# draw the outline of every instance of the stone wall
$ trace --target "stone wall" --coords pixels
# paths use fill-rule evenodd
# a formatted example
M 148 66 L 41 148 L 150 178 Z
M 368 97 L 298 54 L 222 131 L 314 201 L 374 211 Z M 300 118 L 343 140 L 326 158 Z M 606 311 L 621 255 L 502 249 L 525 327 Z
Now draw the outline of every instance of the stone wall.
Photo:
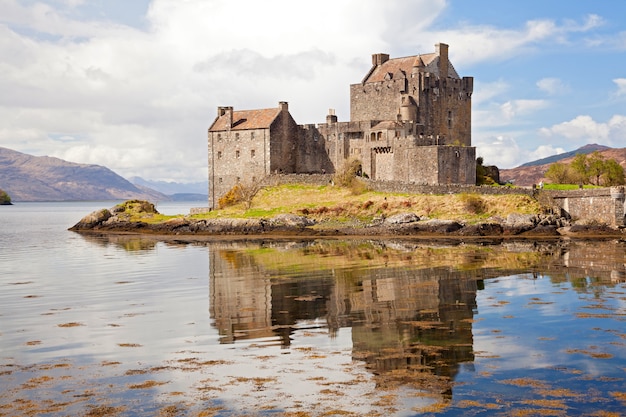
M 469 193 L 493 195 L 504 194 L 520 194 L 533 196 L 535 191 L 529 188 L 518 188 L 486 186 L 464 185 L 454 184 L 440 185 L 411 184 L 398 181 L 377 181 L 364 178 L 361 178 L 370 190 L 381 192 L 419 194 L 444 194 Z M 288 175 L 271 175 L 264 178 L 262 182 L 263 186 L 273 186 L 289 184 L 328 185 L 333 183 L 333 175 L 327 174 L 290 174 Z
M 624 186 L 617 187 L 564 191 L 541 191 L 553 199 L 554 204 L 574 220 L 583 220 L 589 222 L 595 222 L 619 227 L 625 225 L 624 210 L 625 199 Z

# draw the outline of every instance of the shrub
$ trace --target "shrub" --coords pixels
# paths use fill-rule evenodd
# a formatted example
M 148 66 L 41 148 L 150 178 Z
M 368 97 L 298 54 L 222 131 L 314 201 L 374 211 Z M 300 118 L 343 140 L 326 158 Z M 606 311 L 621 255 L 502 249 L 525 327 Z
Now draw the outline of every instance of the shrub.
M 9 204 L 11 203 L 11 199 L 9 195 L 4 191 L 1 188 L 0 190 L 0 204 Z
M 219 198 L 218 203 L 218 207 L 221 209 L 231 206 L 238 203 L 242 201 L 243 197 L 242 186 L 239 184 L 234 185 L 226 194 Z
M 470 194 L 465 193 L 458 195 L 466 211 L 473 214 L 482 214 L 485 210 L 485 204 L 482 198 L 475 194 Z

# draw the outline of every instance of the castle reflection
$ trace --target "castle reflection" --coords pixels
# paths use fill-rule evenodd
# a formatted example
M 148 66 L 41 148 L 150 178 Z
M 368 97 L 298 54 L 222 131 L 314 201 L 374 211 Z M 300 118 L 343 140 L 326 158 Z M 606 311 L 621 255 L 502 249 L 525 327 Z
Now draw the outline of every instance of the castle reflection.
M 460 363 L 473 361 L 472 319 L 476 308 L 476 294 L 489 270 L 486 266 L 495 255 L 493 251 L 478 247 L 471 249 L 464 247 L 448 248 L 426 247 L 409 244 L 394 245 L 362 242 L 315 241 L 287 246 L 258 243 L 223 243 L 212 245 L 210 252 L 210 313 L 213 324 L 218 330 L 221 343 L 234 343 L 241 340 L 257 339 L 256 343 L 279 343 L 284 347 L 289 347 L 294 332 L 313 327 L 327 328 L 331 337 L 342 327 L 351 327 L 354 358 L 365 362 L 374 375 L 383 377 L 378 384 L 426 384 L 440 392 L 450 391 L 449 381 L 456 375 Z

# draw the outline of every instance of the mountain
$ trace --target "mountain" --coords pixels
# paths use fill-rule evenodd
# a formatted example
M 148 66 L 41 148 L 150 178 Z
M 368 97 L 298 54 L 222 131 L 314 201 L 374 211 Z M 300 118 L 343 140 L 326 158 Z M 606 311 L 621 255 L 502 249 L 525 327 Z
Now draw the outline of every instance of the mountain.
M 61 159 L 47 156 L 39 157 L 26 154 L 0 147 L 0 187 L 8 193 L 13 202 L 26 201 L 62 201 L 147 199 L 151 201 L 168 201 L 168 197 L 162 193 L 143 187 L 137 187 L 122 177 L 105 167 L 97 165 L 72 163 Z
M 590 144 L 572 151 L 526 163 L 516 168 L 510 169 L 500 169 L 500 179 L 502 182 L 511 181 L 520 186 L 531 186 L 542 181 L 546 182 L 544 175 L 550 165 L 555 162 L 570 163 L 577 154 L 589 154 L 597 150 L 606 159 L 615 159 L 626 171 L 626 148 L 612 148 L 595 144 Z
M 140 177 L 133 177 L 129 180 L 137 186 L 146 187 L 158 191 L 171 197 L 172 200 L 177 201 L 206 201 L 208 198 L 207 192 L 208 188 L 208 181 L 188 183 L 183 183 L 160 181 L 156 181 L 146 180 Z
M 603 151 L 608 150 L 613 148 L 602 145 L 594 144 L 589 144 L 584 146 L 573 151 L 568 152 L 544 158 L 534 161 L 529 162 L 521 165 L 520 167 L 534 166 L 539 165 L 551 164 L 558 161 L 571 157 L 574 157 L 578 154 L 589 154 L 595 151 Z

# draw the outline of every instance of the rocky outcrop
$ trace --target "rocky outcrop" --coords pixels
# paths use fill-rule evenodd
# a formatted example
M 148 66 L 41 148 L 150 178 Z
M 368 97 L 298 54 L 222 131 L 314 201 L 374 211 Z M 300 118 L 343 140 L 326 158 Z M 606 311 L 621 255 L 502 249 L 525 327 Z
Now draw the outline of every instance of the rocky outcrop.
M 399 236 L 426 236 L 468 238 L 475 237 L 499 238 L 514 237 L 535 238 L 582 237 L 590 236 L 605 237 L 623 237 L 622 229 L 601 225 L 584 225 L 570 224 L 569 220 L 553 215 L 510 214 L 506 219 L 494 218 L 475 224 L 467 224 L 458 221 L 422 218 L 413 213 L 400 213 L 368 223 L 359 223 L 317 222 L 309 217 L 292 214 L 280 214 L 271 218 L 242 219 L 238 218 L 196 218 L 188 216 L 156 221 L 154 216 L 159 214 L 152 204 L 144 201 L 133 200 L 109 209 L 101 209 L 87 215 L 69 230 L 81 232 L 110 233 L 132 233 L 166 235 L 212 236 L 261 235 L 286 236 Z

